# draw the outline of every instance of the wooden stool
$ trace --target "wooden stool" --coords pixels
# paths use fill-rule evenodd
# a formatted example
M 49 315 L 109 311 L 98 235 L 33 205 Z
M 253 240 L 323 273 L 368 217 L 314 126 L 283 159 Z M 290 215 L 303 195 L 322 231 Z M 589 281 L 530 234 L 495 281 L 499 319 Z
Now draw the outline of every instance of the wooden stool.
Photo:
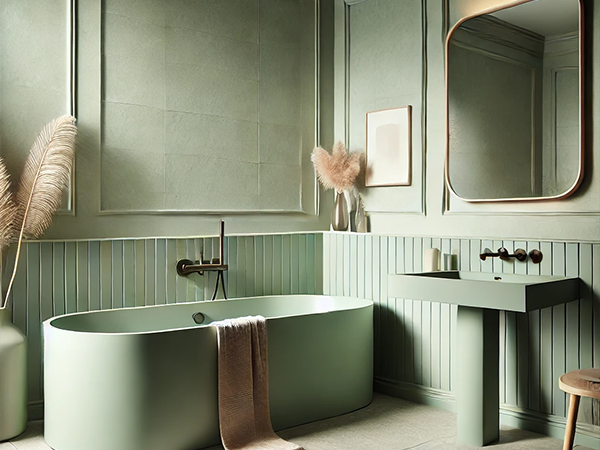
M 563 450 L 572 450 L 575 433 L 579 405 L 581 396 L 600 399 L 600 369 L 584 369 L 580 370 L 574 370 L 562 375 L 559 379 L 559 388 L 570 395 L 570 402 L 565 432 Z

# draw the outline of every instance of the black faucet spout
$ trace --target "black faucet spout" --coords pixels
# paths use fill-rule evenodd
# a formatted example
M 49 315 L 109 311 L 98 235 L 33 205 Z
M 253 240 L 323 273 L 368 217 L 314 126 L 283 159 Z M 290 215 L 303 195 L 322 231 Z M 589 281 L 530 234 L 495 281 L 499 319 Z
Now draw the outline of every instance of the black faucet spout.
M 479 256 L 482 261 L 484 261 L 489 257 L 498 257 L 503 260 L 507 261 L 511 258 L 515 258 L 520 261 L 525 261 L 527 258 L 527 252 L 524 250 L 519 248 L 515 250 L 514 254 L 510 254 L 506 248 L 500 247 L 496 253 L 492 252 L 489 248 L 485 248 L 483 254 L 482 252 Z
M 483 254 L 482 252 L 479 256 L 482 261 L 484 261 L 489 257 L 499 257 L 501 256 L 500 252 L 495 253 L 490 250 L 489 248 L 485 248 Z M 502 249 L 501 247 L 500 251 Z

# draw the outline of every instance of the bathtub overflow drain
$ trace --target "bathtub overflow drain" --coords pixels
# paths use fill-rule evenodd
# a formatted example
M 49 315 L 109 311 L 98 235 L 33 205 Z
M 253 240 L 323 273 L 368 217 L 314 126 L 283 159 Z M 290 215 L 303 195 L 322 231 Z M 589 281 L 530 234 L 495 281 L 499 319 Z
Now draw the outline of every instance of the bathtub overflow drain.
M 195 323 L 200 324 L 204 322 L 205 318 L 204 314 L 200 312 L 197 312 L 191 315 Z

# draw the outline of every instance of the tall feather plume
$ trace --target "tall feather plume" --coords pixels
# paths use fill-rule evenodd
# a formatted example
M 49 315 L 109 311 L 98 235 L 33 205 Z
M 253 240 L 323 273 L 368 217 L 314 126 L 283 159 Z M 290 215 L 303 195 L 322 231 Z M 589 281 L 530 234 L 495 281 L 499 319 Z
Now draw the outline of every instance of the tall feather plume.
M 349 154 L 342 141 L 337 141 L 334 146 L 331 155 L 321 147 L 315 148 L 311 156 L 318 178 L 324 189 L 334 189 L 340 193 L 352 187 L 360 171 L 361 165 L 361 153 L 356 152 Z
M 35 142 L 26 161 L 16 196 L 18 208 L 17 221 L 18 228 L 25 238 L 32 239 L 40 237 L 52 222 L 52 216 L 61 204 L 63 190 L 68 185 L 74 157 L 75 141 L 77 130 L 74 117 L 68 116 L 63 116 L 49 123 L 43 128 Z
M 16 235 L 14 227 L 16 212 L 16 206 L 13 200 L 13 196 L 10 187 L 10 179 L 4 160 L 0 157 L 0 253 L 4 253 L 1 251 L 10 244 L 15 242 Z
M 52 121 L 43 128 L 30 151 L 20 181 L 16 196 L 17 210 L 15 223 L 18 234 L 17 250 L 13 272 L 2 308 L 6 306 L 17 269 L 20 251 L 23 238 L 34 239 L 40 237 L 52 222 L 52 215 L 60 207 L 63 189 L 68 185 L 73 163 L 77 129 L 75 125 L 75 119 L 71 116 L 64 116 Z

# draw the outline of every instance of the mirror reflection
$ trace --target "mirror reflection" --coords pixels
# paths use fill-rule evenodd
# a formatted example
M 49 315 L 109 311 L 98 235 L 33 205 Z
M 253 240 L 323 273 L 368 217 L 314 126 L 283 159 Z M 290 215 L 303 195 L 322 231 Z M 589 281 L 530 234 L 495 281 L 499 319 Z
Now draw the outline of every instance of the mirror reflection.
M 582 102 L 580 96 L 581 75 L 580 0 L 535 0 L 490 13 L 469 18 L 453 28 L 447 42 L 447 104 L 448 124 L 446 173 L 448 184 L 454 193 L 465 200 L 483 201 L 566 197 L 577 187 L 582 177 L 582 157 L 581 126 Z

